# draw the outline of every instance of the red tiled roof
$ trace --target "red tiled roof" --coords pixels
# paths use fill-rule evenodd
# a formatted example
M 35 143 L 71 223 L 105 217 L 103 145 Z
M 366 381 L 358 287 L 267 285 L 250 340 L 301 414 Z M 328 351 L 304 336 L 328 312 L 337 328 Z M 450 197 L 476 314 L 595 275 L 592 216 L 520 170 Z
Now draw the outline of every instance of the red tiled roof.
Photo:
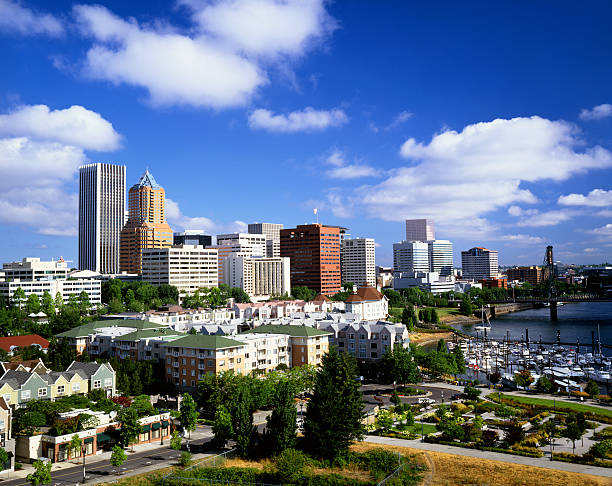
M 325 295 L 321 294 L 318 294 L 313 300 L 313 302 L 323 302 L 321 301 L 327 302 L 331 302 L 331 299 Z
M 0 337 L 0 347 L 10 353 L 11 348 L 18 347 L 27 347 L 36 344 L 40 345 L 42 349 L 48 349 L 49 345 L 49 341 L 36 334 L 30 335 L 15 336 L 5 337 Z
M 345 302 L 355 302 L 370 301 L 380 300 L 384 297 L 379 291 L 369 285 L 365 285 L 360 287 L 356 293 L 351 295 L 347 298 Z

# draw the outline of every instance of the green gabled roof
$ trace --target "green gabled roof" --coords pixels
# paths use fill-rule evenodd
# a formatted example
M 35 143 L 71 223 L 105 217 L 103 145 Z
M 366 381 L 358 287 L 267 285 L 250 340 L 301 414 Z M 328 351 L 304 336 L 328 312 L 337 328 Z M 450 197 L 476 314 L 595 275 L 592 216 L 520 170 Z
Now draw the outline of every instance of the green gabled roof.
M 211 349 L 218 349 L 234 347 L 244 346 L 244 343 L 216 335 L 208 335 L 197 334 L 193 335 L 187 335 L 171 342 L 162 344 L 162 346 L 166 346 L 190 348 Z
M 65 337 L 70 338 L 85 337 L 99 329 L 109 327 L 123 327 L 134 328 L 138 331 L 160 329 L 167 329 L 167 326 L 149 321 L 130 319 L 115 319 L 109 320 L 94 321 L 72 329 L 63 333 L 58 334 L 57 337 Z
M 154 337 L 175 337 L 179 338 L 186 335 L 184 333 L 175 331 L 168 328 L 161 328 L 157 329 L 148 329 L 135 331 L 115 338 L 116 341 L 137 341 L 143 339 Z
M 294 337 L 313 337 L 326 335 L 330 335 L 330 332 L 308 326 L 288 325 L 279 325 L 267 324 L 255 328 L 245 332 L 246 333 L 258 333 L 281 334 L 285 334 Z

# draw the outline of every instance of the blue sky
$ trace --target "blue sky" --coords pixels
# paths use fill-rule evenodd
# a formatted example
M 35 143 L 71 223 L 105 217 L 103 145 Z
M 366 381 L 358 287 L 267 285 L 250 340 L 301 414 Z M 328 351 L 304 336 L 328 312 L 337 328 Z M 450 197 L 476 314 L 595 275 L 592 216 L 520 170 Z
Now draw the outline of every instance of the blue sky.
M 167 193 L 169 222 L 176 229 L 203 228 L 212 234 L 238 230 L 251 221 L 283 222 L 287 227 L 313 221 L 313 207 L 319 208 L 320 221 L 349 227 L 352 235 L 376 238 L 378 264 L 391 265 L 393 242 L 403 239 L 405 218 L 432 217 L 439 237 L 454 241 L 457 264 L 460 251 L 476 245 L 499 249 L 502 264 L 541 264 L 546 244 L 554 244 L 558 258 L 569 263 L 597 263 L 611 259 L 612 241 L 612 62 L 612 32 L 609 28 L 612 6 L 607 2 L 539 2 L 414 2 L 253 0 L 114 2 L 88 3 L 0 0 L 0 49 L 3 65 L 0 88 L 0 251 L 3 262 L 29 256 L 77 258 L 77 168 L 87 161 L 126 163 L 129 187 L 148 166 Z

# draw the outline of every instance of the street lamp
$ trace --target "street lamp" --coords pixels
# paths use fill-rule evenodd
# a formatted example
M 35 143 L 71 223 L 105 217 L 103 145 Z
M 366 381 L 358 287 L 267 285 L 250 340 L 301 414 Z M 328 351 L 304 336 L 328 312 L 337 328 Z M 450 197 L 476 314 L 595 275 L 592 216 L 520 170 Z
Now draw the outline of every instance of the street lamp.
M 82 445 L 83 465 L 83 477 L 82 482 L 85 483 L 86 481 L 86 449 L 85 442 L 83 439 Z
M 420 441 L 424 442 L 424 425 L 422 421 L 422 417 L 421 419 L 422 435 L 422 440 Z

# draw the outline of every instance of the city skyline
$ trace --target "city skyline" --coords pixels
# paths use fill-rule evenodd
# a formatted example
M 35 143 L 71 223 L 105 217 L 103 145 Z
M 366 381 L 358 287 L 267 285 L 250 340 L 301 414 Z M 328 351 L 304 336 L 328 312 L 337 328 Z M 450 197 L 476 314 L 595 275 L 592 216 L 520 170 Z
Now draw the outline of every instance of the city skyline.
M 78 166 L 96 162 L 126 165 L 128 188 L 148 166 L 167 191 L 167 218 L 172 230 L 201 229 L 212 235 L 247 230 L 246 224 L 256 221 L 280 222 L 287 228 L 314 221 L 313 208 L 318 208 L 321 223 L 349 227 L 352 237 L 375 238 L 377 264 L 391 266 L 393 244 L 403 240 L 405 219 L 433 219 L 437 237 L 453 241 L 455 262 L 460 262 L 460 252 L 478 245 L 499 250 L 500 265 L 541 265 L 547 243 L 555 246 L 557 259 L 567 263 L 600 263 L 609 260 L 612 244 L 612 167 L 610 67 L 600 61 L 612 39 L 605 22 L 612 7 L 588 4 L 577 13 L 564 1 L 551 12 L 529 5 L 529 16 L 518 6 L 437 2 L 431 5 L 405 5 L 383 10 L 373 5 L 318 2 L 275 4 L 274 16 L 242 37 L 237 34 L 245 13 L 227 0 L 205 7 L 190 1 L 170 6 L 103 1 L 103 6 L 0 0 L 0 8 L 11 9 L 13 24 L 0 23 L 0 44 L 7 66 L 0 87 L 0 229 L 5 236 L 1 248 L 6 262 L 32 256 L 78 261 Z M 178 66 L 166 50 L 181 44 L 193 47 L 192 67 Z M 137 44 L 150 56 L 138 65 L 131 56 Z M 228 47 L 224 50 L 206 40 L 211 35 Z M 299 28 L 291 28 L 295 14 L 300 18 Z

